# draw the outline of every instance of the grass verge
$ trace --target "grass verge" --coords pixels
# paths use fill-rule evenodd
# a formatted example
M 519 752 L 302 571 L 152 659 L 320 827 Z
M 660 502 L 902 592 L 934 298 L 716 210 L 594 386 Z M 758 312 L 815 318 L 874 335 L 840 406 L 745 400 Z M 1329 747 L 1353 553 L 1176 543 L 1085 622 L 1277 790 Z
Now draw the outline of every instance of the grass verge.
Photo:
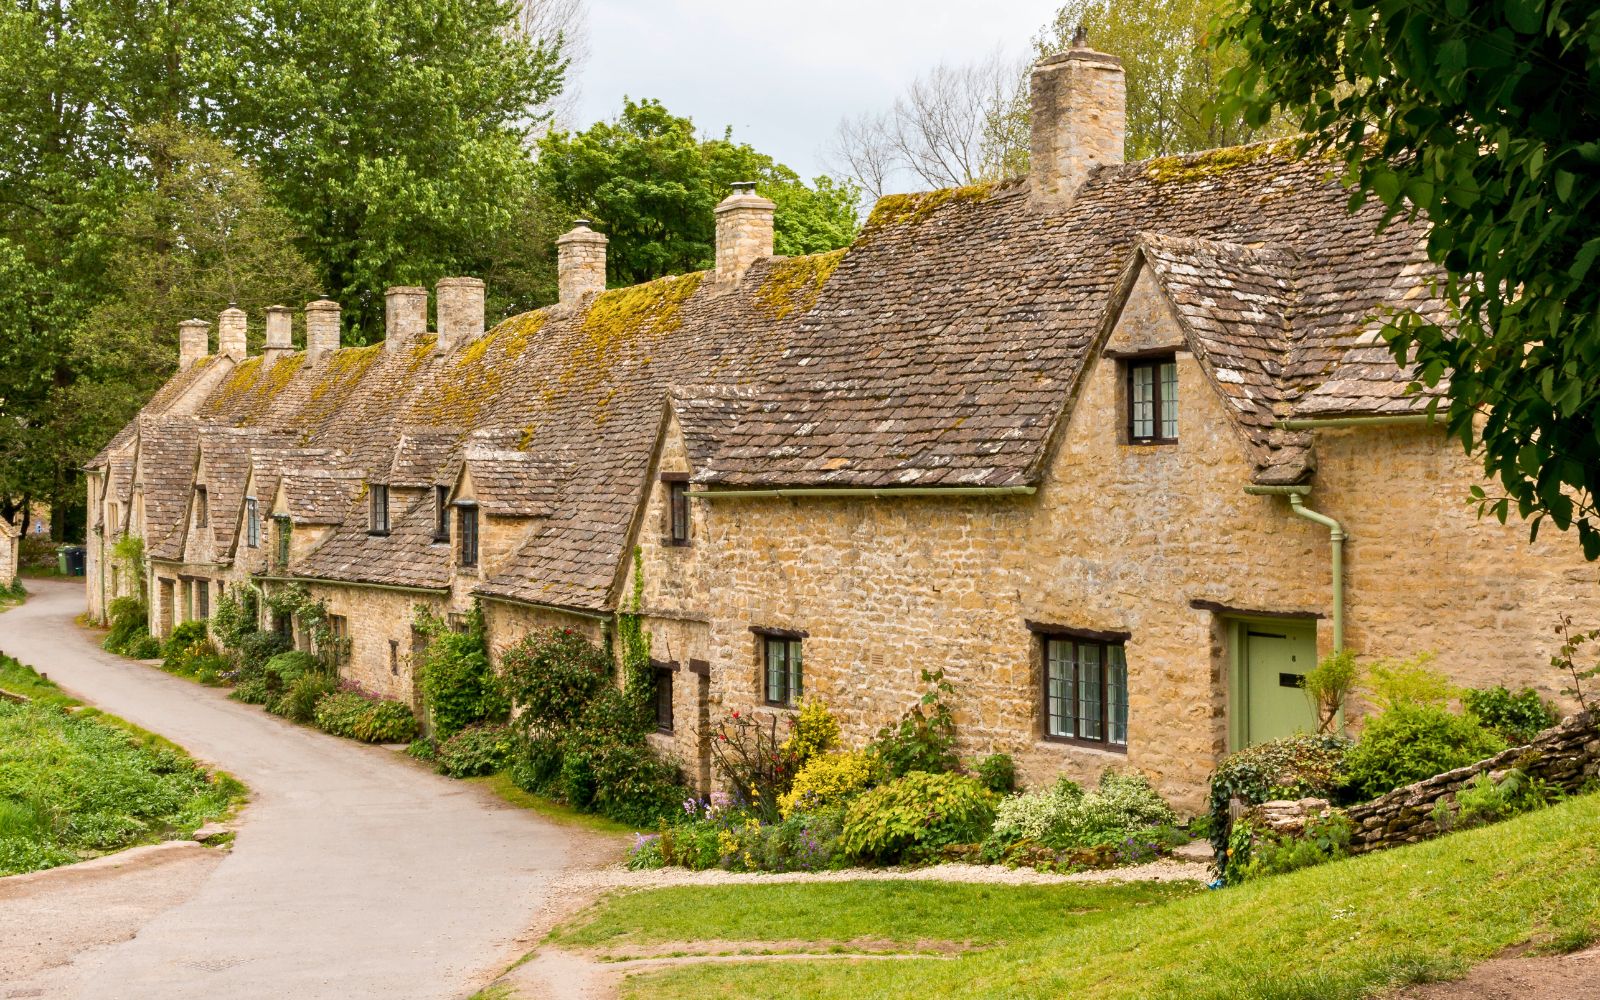
M 0 655 L 0 688 L 29 700 L 22 703 L 0 698 L 0 854 L 0 875 L 45 869 L 143 844 L 187 837 L 205 823 L 226 817 L 246 798 L 246 787 L 224 772 L 208 772 L 173 743 L 114 717 L 80 705 L 47 679 L 12 658 Z
M 1600 797 L 1589 794 L 1504 823 L 1421 844 L 1277 876 L 1222 891 L 1174 895 L 1136 907 L 1094 910 L 1089 886 L 1063 886 L 1054 897 L 1037 887 L 962 886 L 904 887 L 865 882 L 667 889 L 611 897 L 556 934 L 558 943 L 576 946 L 692 937 L 728 941 L 925 937 L 1000 942 L 997 947 L 945 960 L 695 965 L 630 977 L 624 995 L 650 998 L 805 997 L 983 997 L 1164 998 L 1198 1000 L 1359 1000 L 1388 985 L 1451 977 L 1509 947 L 1530 944 L 1550 951 L 1583 948 L 1600 931 Z M 1093 912 L 1079 920 L 1077 899 Z
M 624 825 L 597 814 L 585 813 L 522 789 L 512 782 L 508 772 L 501 772 L 488 776 L 460 779 L 487 788 L 503 800 L 517 807 L 528 809 L 552 821 L 566 825 L 580 827 L 602 833 L 615 834 L 625 834 L 635 832 L 637 828 Z

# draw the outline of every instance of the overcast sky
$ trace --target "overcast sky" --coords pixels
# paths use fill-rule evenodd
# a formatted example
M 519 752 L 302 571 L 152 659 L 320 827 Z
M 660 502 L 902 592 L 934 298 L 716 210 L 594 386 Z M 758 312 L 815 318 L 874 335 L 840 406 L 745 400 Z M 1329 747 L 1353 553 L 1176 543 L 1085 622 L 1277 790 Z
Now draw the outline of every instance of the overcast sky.
M 731 124 L 735 137 L 789 165 L 807 179 L 825 171 L 822 153 L 840 117 L 887 107 L 910 80 L 942 59 L 957 62 L 977 61 L 998 46 L 1018 55 L 1060 5 L 1060 0 L 817 0 L 802 5 L 731 0 L 588 0 L 589 57 L 580 74 L 574 124 L 581 127 L 619 113 L 624 96 L 658 98 L 675 114 L 692 118 L 701 132 L 717 132 Z

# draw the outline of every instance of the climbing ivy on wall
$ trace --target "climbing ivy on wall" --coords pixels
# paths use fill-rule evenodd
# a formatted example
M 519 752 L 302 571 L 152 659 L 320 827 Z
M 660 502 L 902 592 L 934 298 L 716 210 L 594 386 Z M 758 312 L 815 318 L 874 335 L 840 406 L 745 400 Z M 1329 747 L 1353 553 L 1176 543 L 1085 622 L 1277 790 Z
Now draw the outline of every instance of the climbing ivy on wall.
M 349 653 L 349 638 L 335 635 L 325 601 L 311 596 L 303 585 L 294 583 L 276 588 L 266 594 L 266 606 L 276 617 L 290 616 L 297 627 L 307 632 L 311 637 L 318 660 L 328 669 L 332 669 Z
M 617 632 L 620 646 L 624 691 L 630 709 L 638 713 L 641 721 L 652 712 L 651 704 L 655 691 L 655 676 L 650 664 L 651 637 L 644 629 L 640 612 L 643 588 L 642 549 L 636 545 L 633 552 L 634 576 L 629 611 L 619 611 L 617 618 Z

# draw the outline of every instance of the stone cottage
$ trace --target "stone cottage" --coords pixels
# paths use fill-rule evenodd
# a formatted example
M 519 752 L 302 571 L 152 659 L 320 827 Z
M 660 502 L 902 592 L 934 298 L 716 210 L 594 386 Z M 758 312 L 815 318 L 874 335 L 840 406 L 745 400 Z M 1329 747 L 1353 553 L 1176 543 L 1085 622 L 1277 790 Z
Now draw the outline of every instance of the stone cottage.
M 218 588 L 302 583 L 327 602 L 351 648 L 343 672 L 375 692 L 410 700 L 414 608 L 458 614 L 480 600 L 496 655 L 533 627 L 556 623 L 601 635 L 638 587 L 658 673 L 658 740 L 702 786 L 712 781 L 707 738 L 727 710 L 789 711 L 805 696 L 825 699 L 857 742 L 901 714 L 934 668 L 955 684 L 963 753 L 1010 752 L 1026 781 L 1138 768 L 1180 806 L 1198 807 L 1207 774 L 1223 753 L 1312 723 L 1298 680 L 1321 655 L 1345 645 L 1371 658 L 1431 651 L 1460 683 L 1551 686 L 1549 625 L 1558 613 L 1596 620 L 1600 587 L 1570 540 L 1480 520 L 1465 500 L 1480 471 L 1435 425 L 1378 334 L 1394 309 L 1441 316 L 1419 227 L 1350 212 L 1333 168 L 1274 142 L 1135 164 L 1123 163 L 1123 73 L 1117 59 L 1079 47 L 1034 67 L 1031 173 L 1004 183 L 882 199 L 849 250 L 792 260 L 772 257 L 773 203 L 742 186 L 719 205 L 713 270 L 605 291 L 605 237 L 582 222 L 559 241 L 561 302 L 484 329 L 483 284 L 459 277 L 426 289 L 391 288 L 383 344 L 341 348 L 337 303 L 307 305 L 305 349 L 292 346 L 288 310 L 268 310 L 265 354 L 246 357 L 244 315 L 223 312 L 214 354 L 203 321 L 184 325 L 180 372 L 91 465 L 90 606 L 128 588 L 106 560 L 118 533 L 145 537 L 153 628 L 206 614 Z

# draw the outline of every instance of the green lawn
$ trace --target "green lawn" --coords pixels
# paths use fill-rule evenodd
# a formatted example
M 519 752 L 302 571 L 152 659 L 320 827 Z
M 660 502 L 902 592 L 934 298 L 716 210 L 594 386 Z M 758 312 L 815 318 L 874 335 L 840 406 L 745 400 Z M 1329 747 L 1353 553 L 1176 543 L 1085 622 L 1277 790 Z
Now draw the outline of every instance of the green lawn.
M 1171 998 L 1185 1000 L 1356 1000 L 1392 983 L 1448 977 L 1511 946 L 1529 943 L 1551 950 L 1575 950 L 1600 935 L 1600 795 L 1588 795 L 1496 826 L 1218 891 L 1076 885 L 1045 888 L 855 882 L 658 890 L 611 897 L 552 936 L 557 946 L 649 954 L 648 942 L 687 938 L 750 942 L 754 951 L 764 941 L 932 938 L 997 946 L 955 958 L 692 965 L 630 977 L 625 995 L 651 999 L 798 996 L 812 998 L 929 997 Z
M 50 868 L 132 846 L 188 836 L 204 823 L 225 817 L 245 798 L 244 786 L 227 774 L 207 772 L 172 743 L 91 708 L 84 708 L 30 668 L 0 654 L 0 689 L 31 699 L 23 704 L 0 698 L 0 875 Z
M 581 812 L 571 807 L 523 790 L 512 781 L 508 772 L 500 772 L 490 776 L 462 779 L 488 788 L 495 794 L 510 804 L 533 811 L 548 819 L 564 824 L 582 827 L 602 833 L 623 834 L 635 832 L 636 828 L 625 825 L 596 814 Z

